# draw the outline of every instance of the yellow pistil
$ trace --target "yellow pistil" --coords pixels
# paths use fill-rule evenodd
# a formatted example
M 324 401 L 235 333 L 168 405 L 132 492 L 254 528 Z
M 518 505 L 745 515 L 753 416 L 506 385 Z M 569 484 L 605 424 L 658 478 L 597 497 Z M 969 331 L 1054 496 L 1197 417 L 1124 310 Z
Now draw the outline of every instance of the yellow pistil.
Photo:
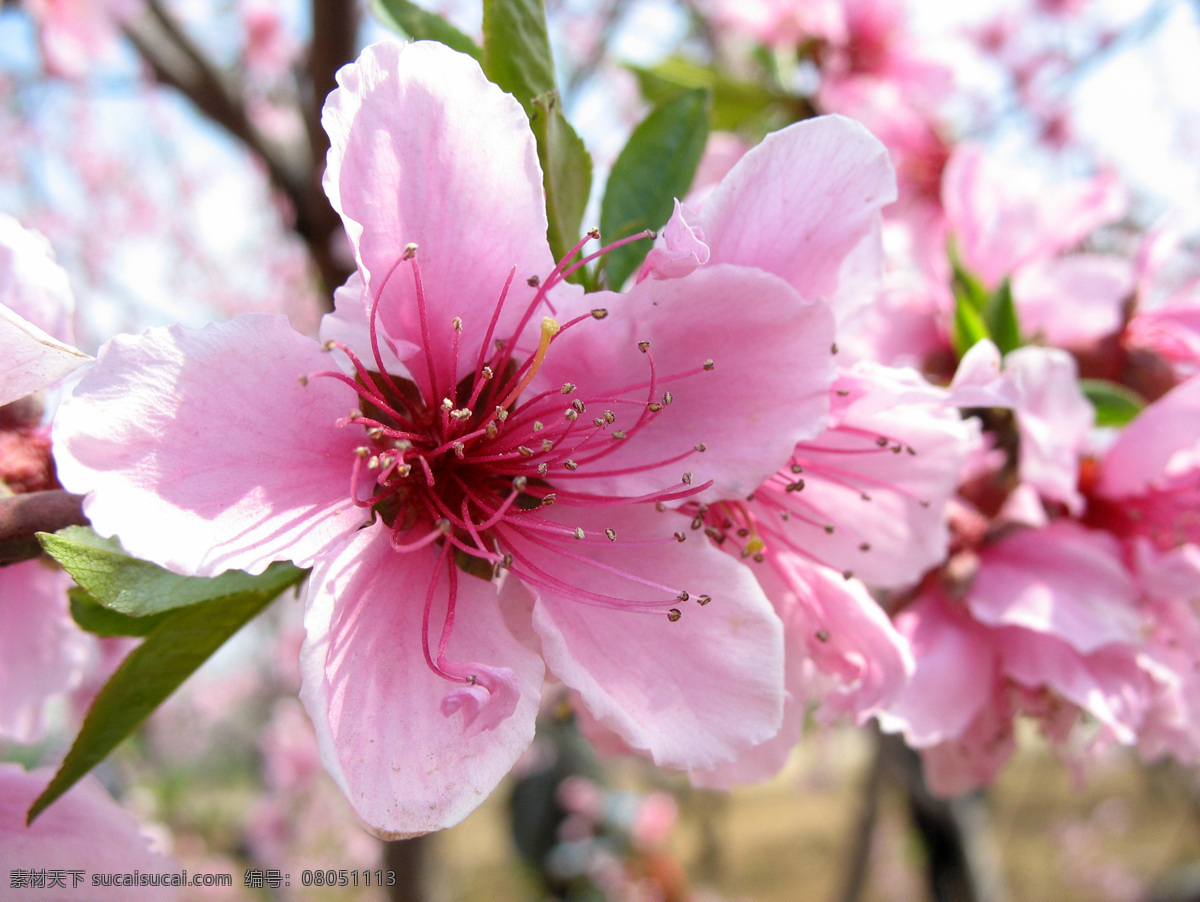
M 520 395 L 533 379 L 542 365 L 552 339 L 560 331 L 560 325 L 553 317 L 545 316 L 542 321 L 539 344 L 528 370 L 522 379 L 503 401 L 500 406 L 507 409 Z

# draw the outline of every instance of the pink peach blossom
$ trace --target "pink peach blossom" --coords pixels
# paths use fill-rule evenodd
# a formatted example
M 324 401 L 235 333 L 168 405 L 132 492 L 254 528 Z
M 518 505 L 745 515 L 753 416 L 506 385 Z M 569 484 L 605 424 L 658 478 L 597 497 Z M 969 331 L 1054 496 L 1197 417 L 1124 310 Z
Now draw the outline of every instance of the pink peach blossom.
M 118 535 L 130 552 L 182 573 L 261 572 L 272 559 L 309 566 L 302 700 L 313 718 L 323 761 L 365 824 L 386 837 L 448 827 L 471 812 L 528 746 L 546 668 L 580 695 L 593 716 L 661 764 L 678 768 L 715 768 L 779 731 L 783 694 L 782 625 L 747 567 L 702 540 L 678 543 L 675 517 L 663 509 L 746 495 L 777 471 L 798 443 L 824 428 L 832 376 L 832 318 L 823 303 L 802 297 L 786 280 L 732 260 L 711 263 L 683 280 L 646 280 L 624 295 L 583 294 L 564 280 L 545 243 L 546 219 L 534 141 L 519 104 L 496 89 L 470 60 L 436 44 L 376 45 L 341 72 L 323 118 L 332 143 L 324 184 L 351 237 L 359 274 L 337 295 L 337 311 L 326 319 L 324 348 L 293 332 L 281 318 L 251 315 L 193 333 L 178 327 L 112 340 L 59 414 L 54 427 L 60 474 L 67 488 L 90 493 L 84 508 L 98 532 Z M 814 222 L 806 240 L 818 250 L 854 247 L 862 234 L 836 218 Z M 838 179 L 856 179 L 850 162 L 825 177 L 828 192 L 866 194 L 868 224 L 876 215 L 868 189 L 842 189 Z M 825 256 L 805 266 L 818 284 L 837 285 Z M 798 145 L 788 159 L 789 170 L 807 165 Z M 687 599 L 713 604 L 677 613 Z M 738 308 L 728 297 L 754 297 Z

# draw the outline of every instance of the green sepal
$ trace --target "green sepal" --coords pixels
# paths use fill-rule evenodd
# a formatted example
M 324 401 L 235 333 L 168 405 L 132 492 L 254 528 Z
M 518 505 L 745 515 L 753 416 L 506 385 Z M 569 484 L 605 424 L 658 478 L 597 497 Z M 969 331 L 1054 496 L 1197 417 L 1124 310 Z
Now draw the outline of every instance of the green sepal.
M 1010 279 L 1005 278 L 997 289 L 989 297 L 984 308 L 984 317 L 991 336 L 1001 354 L 1007 354 L 1023 345 L 1018 318 L 1011 291 Z
M 601 232 L 605 242 L 610 243 L 644 230 L 661 228 L 672 216 L 674 199 L 683 197 L 690 187 L 707 142 L 712 95 L 705 88 L 686 92 L 656 108 L 635 130 L 613 165 L 601 207 Z M 634 242 L 604 255 L 603 266 L 609 288 L 619 289 L 645 258 L 652 242 L 646 240 Z
M 438 41 L 456 51 L 467 54 L 482 63 L 483 51 L 474 40 L 462 32 L 443 17 L 428 11 L 407 0 L 370 0 L 371 10 L 377 19 L 388 28 L 417 40 L 429 40 Z
M 289 564 L 275 564 L 259 577 L 245 577 L 254 583 L 235 593 L 167 611 L 138 647 L 131 652 L 96 697 L 73 744 L 54 778 L 29 809 L 27 823 L 32 821 L 114 749 L 189 676 L 246 623 L 286 589 L 298 583 L 307 573 Z
M 1116 383 L 1099 379 L 1081 379 L 1079 383 L 1081 389 L 1095 410 L 1095 425 L 1102 427 L 1123 427 L 1136 417 L 1146 405 L 1144 399 L 1131 389 Z

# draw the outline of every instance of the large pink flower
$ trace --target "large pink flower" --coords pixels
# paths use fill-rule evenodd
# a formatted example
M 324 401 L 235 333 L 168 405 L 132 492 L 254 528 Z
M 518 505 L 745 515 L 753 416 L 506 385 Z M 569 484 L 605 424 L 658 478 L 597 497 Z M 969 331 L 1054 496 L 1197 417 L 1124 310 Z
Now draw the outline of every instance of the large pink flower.
M 281 317 L 247 316 L 196 332 L 174 328 L 113 340 L 60 413 L 54 434 L 62 480 L 71 490 L 91 492 L 85 508 L 98 532 L 118 535 L 131 552 L 184 573 L 213 574 L 234 566 L 258 573 L 276 558 L 314 567 L 308 590 L 302 697 L 314 721 L 323 760 L 365 823 L 383 836 L 415 834 L 453 824 L 474 809 L 530 743 L 545 666 L 577 693 L 599 721 L 663 765 L 714 768 L 779 731 L 783 698 L 782 625 L 747 567 L 702 540 L 678 541 L 673 505 L 748 495 L 826 422 L 831 376 L 832 315 L 774 275 L 737 265 L 713 265 L 683 281 L 647 281 L 624 295 L 580 293 L 550 255 L 536 148 L 520 105 L 486 81 L 475 63 L 436 44 L 372 46 L 342 72 L 323 116 L 332 141 L 325 187 L 344 221 L 360 264 L 324 325 L 324 347 L 293 332 Z

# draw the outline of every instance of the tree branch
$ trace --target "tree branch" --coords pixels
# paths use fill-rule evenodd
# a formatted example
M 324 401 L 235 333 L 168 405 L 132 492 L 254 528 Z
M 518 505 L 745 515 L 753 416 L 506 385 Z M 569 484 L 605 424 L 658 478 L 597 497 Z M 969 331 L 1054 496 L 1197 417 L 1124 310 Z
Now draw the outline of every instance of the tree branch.
M 42 550 L 36 538 L 36 532 L 54 532 L 70 525 L 87 525 L 88 521 L 82 510 L 83 497 L 60 490 L 50 490 L 9 496 L 0 499 L 0 566 L 31 559 L 40 555 Z

